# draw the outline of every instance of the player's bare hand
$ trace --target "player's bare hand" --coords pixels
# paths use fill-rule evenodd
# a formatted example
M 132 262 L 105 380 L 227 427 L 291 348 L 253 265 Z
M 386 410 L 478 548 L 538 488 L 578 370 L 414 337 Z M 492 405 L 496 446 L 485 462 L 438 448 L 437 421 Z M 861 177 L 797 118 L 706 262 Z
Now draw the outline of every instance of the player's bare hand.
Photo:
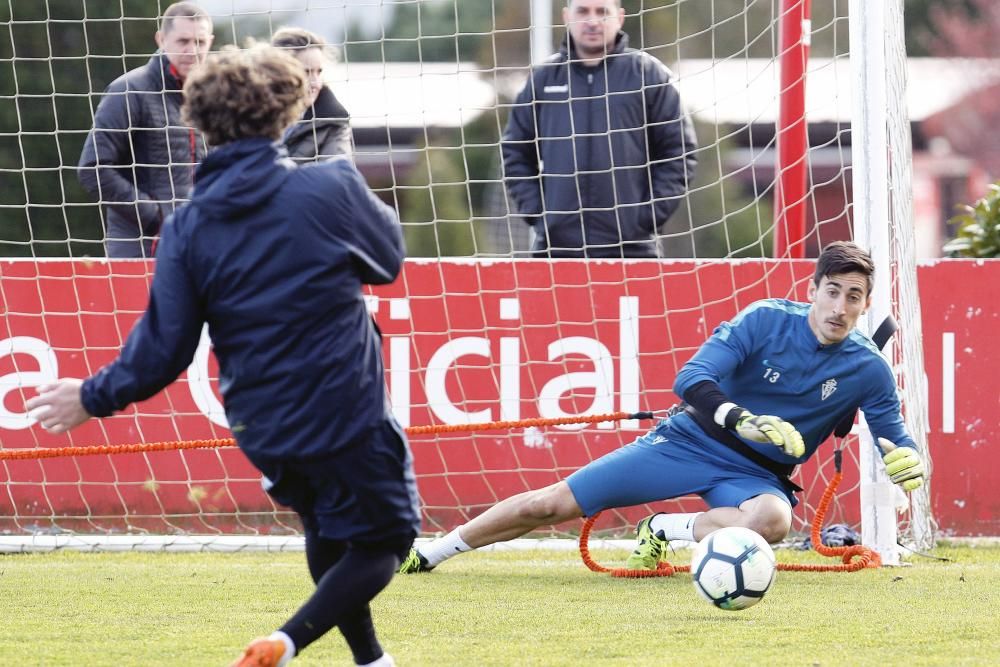
M 81 399 L 82 379 L 65 378 L 50 384 L 38 386 L 38 396 L 26 401 L 25 406 L 30 417 L 36 420 L 49 432 L 55 434 L 63 433 L 87 421 L 91 416 L 83 407 Z
M 745 410 L 736 423 L 736 431 L 742 437 L 758 443 L 774 445 L 781 448 L 787 455 L 798 458 L 804 454 L 805 448 L 803 438 L 794 426 L 778 417 L 769 415 L 757 416 Z

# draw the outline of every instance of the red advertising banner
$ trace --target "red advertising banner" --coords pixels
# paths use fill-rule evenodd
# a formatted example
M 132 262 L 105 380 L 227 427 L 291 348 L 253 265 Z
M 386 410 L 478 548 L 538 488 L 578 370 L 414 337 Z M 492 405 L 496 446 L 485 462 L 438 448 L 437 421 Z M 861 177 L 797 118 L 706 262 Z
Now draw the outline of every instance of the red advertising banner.
M 369 308 L 383 332 L 388 384 L 395 414 L 404 426 L 475 423 L 670 408 L 677 400 L 671 390 L 674 375 L 716 325 L 756 299 L 770 296 L 803 299 L 813 262 L 761 260 L 698 263 L 690 261 L 413 261 L 408 262 L 400 279 L 367 295 Z M 85 377 L 113 358 L 145 304 L 151 267 L 141 262 L 10 262 L 0 263 L 0 394 L 0 448 L 11 449 L 73 445 L 143 443 L 228 437 L 207 333 L 188 372 L 165 392 L 113 418 L 93 421 L 67 436 L 49 436 L 24 413 L 23 401 L 36 385 L 60 377 Z M 925 361 L 929 394 L 928 423 L 934 470 L 932 481 L 933 514 L 944 532 L 959 535 L 1000 534 L 1000 449 L 992 445 L 1000 434 L 1000 376 L 989 336 L 1000 322 L 1000 263 L 943 260 L 919 268 Z M 272 508 L 238 449 L 6 461 L 0 464 L 0 529 L 5 517 L 53 514 L 96 517 L 127 511 L 131 515 L 191 514 L 194 502 L 204 517 L 241 512 L 243 522 Z M 500 498 L 556 480 L 644 432 L 653 422 L 628 421 L 415 437 L 411 440 L 430 529 L 446 528 Z M 800 477 L 814 476 L 819 462 L 805 465 Z M 844 507 L 857 507 L 856 498 L 844 498 Z

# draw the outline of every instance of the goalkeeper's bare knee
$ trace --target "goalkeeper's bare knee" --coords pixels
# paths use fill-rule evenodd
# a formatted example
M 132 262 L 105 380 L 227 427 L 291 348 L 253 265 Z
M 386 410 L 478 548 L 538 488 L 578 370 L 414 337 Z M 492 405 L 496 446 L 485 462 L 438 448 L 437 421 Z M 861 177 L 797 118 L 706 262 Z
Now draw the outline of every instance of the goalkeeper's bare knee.
M 790 527 L 787 523 L 777 520 L 773 517 L 752 517 L 745 527 L 749 528 L 763 537 L 770 544 L 781 542 L 788 534 Z
M 559 482 L 542 489 L 528 493 L 520 507 L 519 513 L 521 518 L 540 526 L 581 517 L 583 513 L 565 482 Z
M 769 543 L 778 543 L 786 537 L 791 527 L 791 508 L 782 500 L 769 494 L 764 494 L 743 503 L 740 507 L 741 512 L 742 526 L 750 529 L 759 534 Z

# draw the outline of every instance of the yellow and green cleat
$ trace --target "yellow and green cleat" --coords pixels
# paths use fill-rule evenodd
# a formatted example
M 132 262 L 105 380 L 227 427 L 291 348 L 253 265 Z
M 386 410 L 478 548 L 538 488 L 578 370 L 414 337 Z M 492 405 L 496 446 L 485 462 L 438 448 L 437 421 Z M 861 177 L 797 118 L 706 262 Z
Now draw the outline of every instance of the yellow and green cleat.
M 408 574 L 433 571 L 433 566 L 429 566 L 425 557 L 415 548 L 411 548 L 406 558 L 398 569 L 398 574 Z
M 656 570 L 666 550 L 668 542 L 662 531 L 654 533 L 650 526 L 651 520 L 658 514 L 654 514 L 641 520 L 636 527 L 638 543 L 635 549 L 626 561 L 626 568 L 634 570 Z

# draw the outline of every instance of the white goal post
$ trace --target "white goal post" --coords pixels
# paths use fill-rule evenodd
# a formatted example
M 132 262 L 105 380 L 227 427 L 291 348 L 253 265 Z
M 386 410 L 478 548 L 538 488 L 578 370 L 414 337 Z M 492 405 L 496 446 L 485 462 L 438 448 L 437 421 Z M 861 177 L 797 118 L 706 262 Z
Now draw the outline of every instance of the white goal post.
M 931 462 L 927 440 L 927 393 L 923 375 L 923 358 L 919 299 L 916 293 L 916 263 L 913 236 L 911 174 L 911 139 L 906 105 L 906 55 L 903 43 L 902 0 L 874 3 L 852 0 L 850 7 L 854 112 L 852 122 L 852 180 L 854 191 L 854 239 L 869 248 L 878 267 L 872 307 L 867 316 L 867 331 L 873 333 L 887 316 L 894 315 L 901 326 L 898 336 L 884 350 L 897 372 L 907 425 L 930 471 Z M 862 543 L 878 550 L 885 564 L 894 565 L 900 562 L 897 512 L 902 508 L 908 511 L 908 530 L 904 533 L 908 548 L 921 550 L 933 547 L 934 529 L 930 511 L 930 482 L 911 494 L 909 499 L 887 478 L 869 432 L 862 429 Z

